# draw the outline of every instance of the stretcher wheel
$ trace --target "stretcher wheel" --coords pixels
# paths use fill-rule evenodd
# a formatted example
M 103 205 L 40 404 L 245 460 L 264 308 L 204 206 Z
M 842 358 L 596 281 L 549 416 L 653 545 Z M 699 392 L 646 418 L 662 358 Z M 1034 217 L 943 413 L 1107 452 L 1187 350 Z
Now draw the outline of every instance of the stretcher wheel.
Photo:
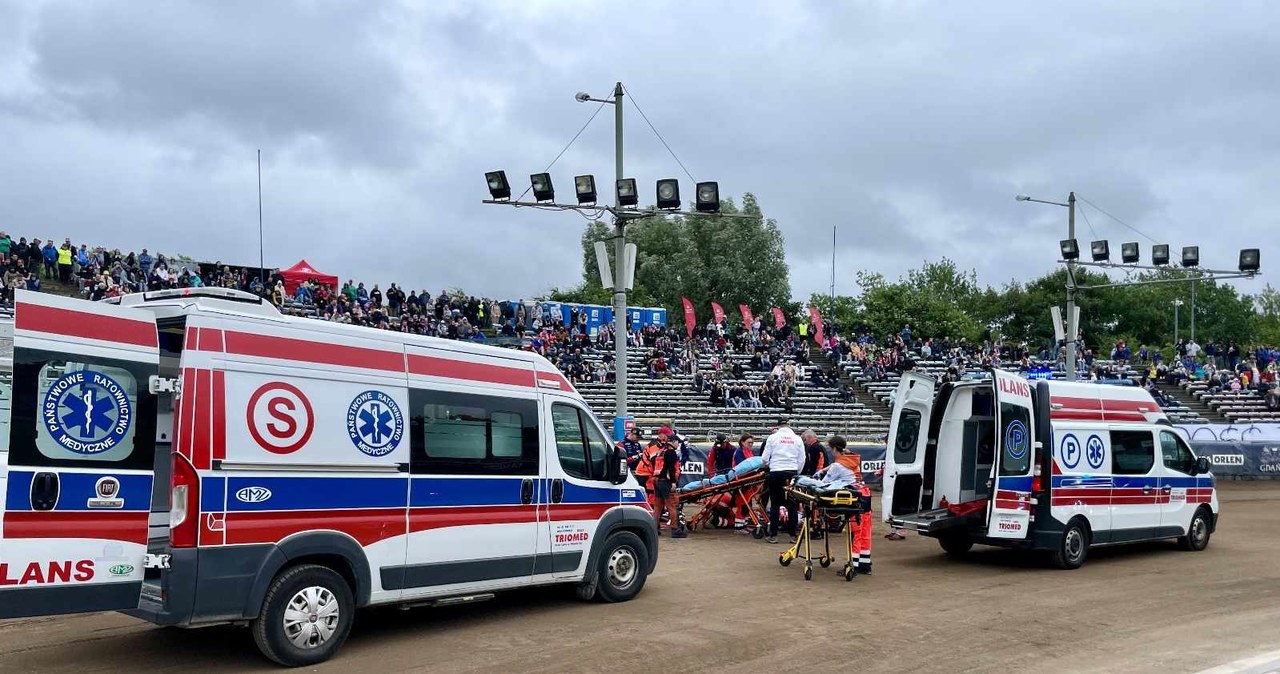
M 761 526 L 757 526 L 752 530 L 752 534 L 753 538 L 758 540 L 764 538 L 765 534 L 764 528 Z
M 812 565 L 806 565 L 804 572 L 804 579 L 809 582 L 812 578 Z
M 843 576 L 846 581 L 851 581 L 855 578 L 855 573 L 854 569 L 850 566 L 846 565 L 842 573 Z
M 784 552 L 779 554 L 779 562 L 781 566 L 785 567 L 789 566 L 792 560 L 791 556 L 788 553 Z
M 819 559 L 819 563 L 822 568 L 828 568 L 833 563 L 833 559 L 822 555 Z

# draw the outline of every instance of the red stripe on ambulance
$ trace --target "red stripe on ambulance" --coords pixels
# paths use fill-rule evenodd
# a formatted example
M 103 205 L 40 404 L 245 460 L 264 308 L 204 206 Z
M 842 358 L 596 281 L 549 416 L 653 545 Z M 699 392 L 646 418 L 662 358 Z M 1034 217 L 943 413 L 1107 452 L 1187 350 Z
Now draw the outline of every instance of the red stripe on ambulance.
M 47 539 L 52 538 L 113 540 L 141 544 L 147 544 L 147 533 L 148 512 L 38 511 L 11 511 L 4 514 L 3 527 L 4 539 Z
M 36 332 L 47 333 L 79 338 L 134 345 L 158 349 L 158 337 L 154 322 L 133 320 L 34 304 L 22 304 L 15 317 L 15 329 Z

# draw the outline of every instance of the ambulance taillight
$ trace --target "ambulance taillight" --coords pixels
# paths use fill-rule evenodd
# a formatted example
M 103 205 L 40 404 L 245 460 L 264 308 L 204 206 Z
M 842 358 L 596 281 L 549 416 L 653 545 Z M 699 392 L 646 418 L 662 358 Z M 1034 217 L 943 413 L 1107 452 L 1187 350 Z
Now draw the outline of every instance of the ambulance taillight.
M 195 470 L 185 458 L 174 452 L 171 483 L 172 487 L 170 514 L 170 543 L 172 547 L 195 547 L 197 543 L 197 534 L 199 487 L 199 479 Z
M 1033 495 L 1040 495 L 1044 490 L 1044 485 L 1041 473 L 1041 465 L 1038 461 L 1034 467 L 1034 473 L 1032 481 L 1032 491 Z

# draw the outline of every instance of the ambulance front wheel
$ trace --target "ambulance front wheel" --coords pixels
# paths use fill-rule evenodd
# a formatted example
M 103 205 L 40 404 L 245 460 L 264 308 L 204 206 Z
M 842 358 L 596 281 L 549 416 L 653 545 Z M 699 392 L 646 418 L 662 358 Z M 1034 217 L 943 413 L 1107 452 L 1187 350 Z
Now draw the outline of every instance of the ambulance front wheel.
M 349 634 L 354 616 L 354 602 L 351 590 L 346 581 L 336 571 L 320 565 L 305 564 L 287 569 L 273 580 L 267 591 L 261 611 L 250 627 L 256 644 L 265 657 L 278 664 L 293 667 L 314 665 L 328 660 L 341 646 Z
M 638 535 L 628 531 L 618 531 L 609 536 L 606 540 L 597 563 L 596 574 L 596 597 L 605 602 L 612 603 L 630 600 L 640 592 L 645 583 L 649 566 L 648 550 Z
M 1055 564 L 1058 568 L 1068 570 L 1076 569 L 1083 565 L 1088 555 L 1089 543 L 1089 535 L 1087 529 L 1080 519 L 1074 519 L 1069 522 L 1064 530 L 1058 546 L 1053 555 Z
M 1178 540 L 1182 548 L 1189 551 L 1200 551 L 1205 549 L 1208 545 L 1211 533 L 1211 527 L 1208 514 L 1204 508 L 1197 510 L 1190 524 L 1187 535 L 1179 538 Z

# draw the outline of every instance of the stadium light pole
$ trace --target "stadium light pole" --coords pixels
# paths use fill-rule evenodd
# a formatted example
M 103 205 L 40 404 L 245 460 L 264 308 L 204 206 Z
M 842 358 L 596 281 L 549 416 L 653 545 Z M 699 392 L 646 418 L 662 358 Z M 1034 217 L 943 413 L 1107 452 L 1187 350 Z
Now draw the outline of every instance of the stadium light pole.
M 1072 382 L 1077 379 L 1076 367 L 1077 363 L 1077 353 L 1076 340 L 1078 332 L 1076 305 L 1075 299 L 1076 289 L 1074 274 L 1076 262 L 1074 258 L 1066 260 L 1067 270 L 1066 290 L 1067 294 L 1067 311 L 1065 332 L 1066 342 L 1066 358 L 1067 380 Z M 1017 195 L 1016 200 L 1020 201 L 1040 203 L 1068 208 L 1068 240 L 1075 241 L 1075 210 L 1076 198 L 1073 190 L 1069 195 L 1066 203 L 1037 199 L 1024 195 Z
M 614 234 L 614 282 L 613 294 L 615 357 L 615 408 L 614 431 L 615 437 L 623 432 L 628 409 L 627 390 L 628 363 L 627 358 L 627 338 L 629 331 L 627 316 L 627 299 L 624 275 L 626 271 L 625 258 L 625 220 L 618 212 L 622 206 L 620 193 L 616 186 L 624 180 L 623 137 L 623 87 L 621 82 L 616 82 L 611 99 L 594 99 L 584 92 L 579 92 L 574 98 L 579 102 L 599 102 L 613 105 L 615 114 L 615 209 L 613 214 Z
M 612 277 L 615 343 L 615 396 L 616 406 L 614 424 L 615 438 L 621 441 L 628 409 L 627 382 L 627 339 L 629 324 L 627 313 L 627 281 L 630 280 L 625 229 L 627 221 L 659 216 L 692 216 L 749 219 L 751 215 L 721 213 L 718 182 L 695 182 L 695 210 L 691 212 L 680 210 L 678 184 L 675 179 L 659 180 L 657 207 L 639 208 L 635 179 L 624 178 L 623 146 L 623 104 L 624 88 L 621 82 L 617 82 L 610 98 L 594 98 L 582 91 L 574 96 L 578 102 L 592 102 L 615 105 L 615 198 L 613 206 L 596 205 L 594 179 L 589 176 L 577 176 L 574 189 L 578 192 L 578 204 L 556 203 L 549 173 L 532 174 L 534 201 L 512 200 L 509 183 L 504 170 L 486 173 L 491 199 L 481 200 L 484 204 L 534 208 L 545 210 L 571 210 L 599 218 L 605 211 L 613 216 L 615 257 Z M 578 178 L 584 179 L 585 193 L 578 185 Z M 670 193 L 664 198 L 663 191 L 670 187 Z

